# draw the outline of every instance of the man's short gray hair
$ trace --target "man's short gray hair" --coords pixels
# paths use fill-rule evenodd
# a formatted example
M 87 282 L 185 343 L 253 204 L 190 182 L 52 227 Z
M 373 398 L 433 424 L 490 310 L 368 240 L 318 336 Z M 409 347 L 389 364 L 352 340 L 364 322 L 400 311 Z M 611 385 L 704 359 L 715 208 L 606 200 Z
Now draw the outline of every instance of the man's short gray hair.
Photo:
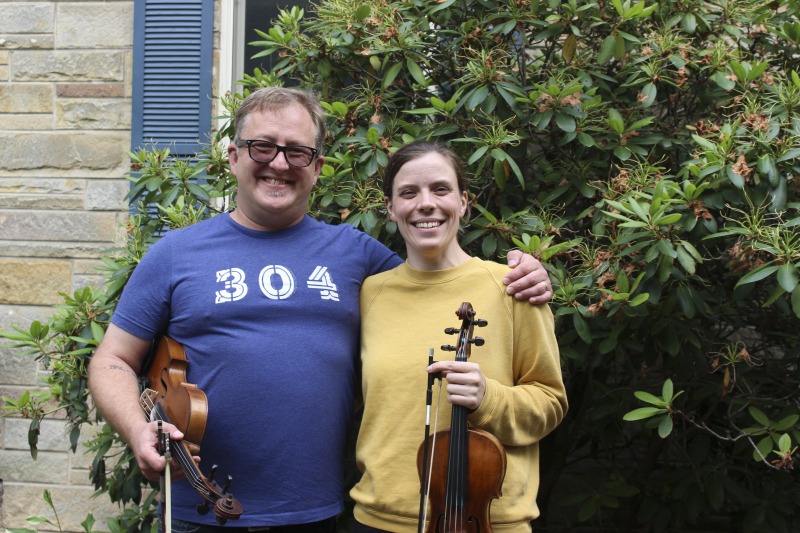
M 278 109 L 288 104 L 297 103 L 304 107 L 310 114 L 315 131 L 315 148 L 322 150 L 325 140 L 326 128 L 324 111 L 316 94 L 302 89 L 281 87 L 266 87 L 253 92 L 242 101 L 235 114 L 234 118 L 235 134 L 233 142 L 238 146 L 241 139 L 241 132 L 246 122 L 247 117 L 254 112 L 260 112 Z

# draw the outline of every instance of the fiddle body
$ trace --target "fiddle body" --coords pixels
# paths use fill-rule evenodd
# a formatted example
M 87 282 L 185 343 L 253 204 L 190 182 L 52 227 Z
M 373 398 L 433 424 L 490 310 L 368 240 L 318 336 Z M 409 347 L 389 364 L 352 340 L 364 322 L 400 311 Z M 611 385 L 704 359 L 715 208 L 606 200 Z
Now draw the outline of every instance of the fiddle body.
M 417 453 L 417 465 L 422 487 L 422 497 L 419 527 L 420 533 L 426 520 L 426 533 L 491 533 L 490 507 L 492 500 L 500 497 L 507 464 L 505 449 L 497 438 L 484 430 L 468 427 L 467 419 L 468 411 L 463 405 L 453 405 L 450 428 L 437 432 L 431 439 L 427 434 Z M 461 328 L 457 331 L 451 327 L 444 331 L 449 334 L 458 334 L 458 346 L 441 346 L 444 351 L 456 351 L 456 361 L 466 361 L 469 357 L 471 344 L 482 345 L 484 339 L 472 338 L 473 326 L 486 326 L 486 320 L 476 320 L 471 304 L 464 302 L 456 313 L 462 320 Z M 429 509 L 425 505 L 426 496 Z M 431 380 L 429 380 L 429 399 Z
M 145 387 L 139 402 L 151 420 L 159 420 L 173 424 L 184 434 L 184 439 L 172 442 L 172 455 L 187 479 L 203 500 L 197 509 L 199 513 L 206 514 L 212 505 L 219 524 L 223 524 L 228 520 L 239 518 L 243 511 L 242 505 L 228 490 L 230 478 L 223 488 L 213 480 L 216 466 L 212 467 L 210 478 L 204 476 L 192 458 L 193 453 L 199 453 L 207 419 L 208 405 L 206 395 L 195 385 L 187 382 L 186 371 L 188 360 L 180 343 L 163 335 L 158 342 L 149 366 L 142 377 Z
M 428 455 L 432 458 L 430 468 L 431 472 L 447 473 L 446 483 L 431 481 L 429 495 L 430 507 L 427 533 L 444 533 L 491 532 L 490 510 L 491 500 L 501 497 L 506 465 L 505 451 L 499 440 L 488 432 L 469 427 L 464 442 L 454 444 L 454 450 L 466 449 L 464 456 L 468 456 L 470 461 L 464 461 L 462 466 L 456 466 L 452 473 L 448 468 L 450 460 L 451 439 L 463 438 L 463 435 L 453 435 L 449 428 L 436 433 L 435 450 L 429 450 Z M 423 477 L 423 445 L 419 449 L 417 462 L 421 480 Z M 428 446 L 434 446 L 432 441 Z

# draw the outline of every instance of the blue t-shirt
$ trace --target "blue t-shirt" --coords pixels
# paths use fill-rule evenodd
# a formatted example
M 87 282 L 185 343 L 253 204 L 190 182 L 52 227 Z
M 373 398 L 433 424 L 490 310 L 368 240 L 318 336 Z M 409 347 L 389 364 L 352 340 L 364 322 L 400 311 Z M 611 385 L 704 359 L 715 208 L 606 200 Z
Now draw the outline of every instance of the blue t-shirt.
M 264 526 L 310 522 L 334 516 L 342 511 L 343 449 L 353 410 L 355 366 L 359 347 L 359 289 L 365 277 L 400 265 L 400 258 L 377 241 L 348 225 L 329 226 L 306 216 L 299 224 L 274 233 L 245 229 L 225 213 L 184 229 L 170 231 L 151 248 L 134 271 L 111 321 L 129 333 L 148 340 L 165 333 L 183 345 L 188 360 L 187 381 L 197 385 L 208 397 L 208 417 L 201 449 L 201 469 L 207 476 L 212 465 L 218 465 L 217 481 L 233 476 L 230 492 L 243 504 L 244 513 L 232 526 Z M 184 479 L 173 486 L 172 514 L 176 519 L 213 524 L 215 514 L 199 515 L 195 509 L 201 498 Z

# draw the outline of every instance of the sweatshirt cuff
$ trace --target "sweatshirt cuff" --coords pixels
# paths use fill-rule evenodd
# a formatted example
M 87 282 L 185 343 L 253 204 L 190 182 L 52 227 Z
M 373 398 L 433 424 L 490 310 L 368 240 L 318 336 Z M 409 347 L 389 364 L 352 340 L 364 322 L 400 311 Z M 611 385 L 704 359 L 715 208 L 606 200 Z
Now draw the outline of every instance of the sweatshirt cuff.
M 486 389 L 484 397 L 480 405 L 476 410 L 469 414 L 468 419 L 472 425 L 479 428 L 488 424 L 491 419 L 492 413 L 494 413 L 500 396 L 499 391 L 500 384 L 495 380 L 486 377 Z

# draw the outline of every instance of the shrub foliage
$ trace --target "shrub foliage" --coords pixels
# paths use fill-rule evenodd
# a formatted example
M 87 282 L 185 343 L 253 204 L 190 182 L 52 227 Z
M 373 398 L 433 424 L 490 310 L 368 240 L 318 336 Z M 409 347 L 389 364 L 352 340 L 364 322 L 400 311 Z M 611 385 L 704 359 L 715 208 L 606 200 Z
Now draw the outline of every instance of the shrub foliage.
M 311 214 L 332 223 L 349 223 L 401 251 L 397 228 L 385 218 L 379 180 L 389 154 L 404 142 L 423 137 L 449 142 L 466 160 L 473 179 L 471 197 L 473 217 L 462 236 L 463 245 L 476 255 L 497 259 L 516 246 L 546 261 L 555 287 L 553 306 L 570 402 L 569 418 L 544 442 L 538 531 L 655 531 L 800 531 L 797 447 L 800 437 L 799 321 L 800 315 L 800 158 L 800 4 L 797 0 L 753 2 L 742 0 L 439 0 L 323 0 L 309 12 L 288 8 L 260 38 L 261 54 L 277 56 L 275 70 L 246 75 L 244 93 L 255 87 L 293 82 L 319 92 L 329 116 L 326 162 L 310 203 Z M 183 161 L 150 147 L 131 155 L 137 174 L 131 200 L 160 207 L 156 217 L 144 210 L 130 221 L 123 253 L 105 259 L 110 283 L 102 290 L 85 289 L 65 298 L 65 306 L 51 324 L 4 334 L 48 364 L 51 395 L 73 421 L 75 444 L 81 425 L 96 422 L 86 402 L 85 366 L 132 268 L 161 230 L 191 224 L 228 206 L 235 185 L 218 141 L 231 133 L 230 124 L 216 135 L 199 160 Z M 92 441 L 95 486 L 128 505 L 127 524 L 141 519 L 142 477 L 108 428 Z M 33 417 L 31 445 L 49 399 L 30 394 L 6 400 L 6 411 Z M 219 100 L 229 116 L 244 95 L 230 93 Z M 107 461 L 116 452 L 123 460 Z

